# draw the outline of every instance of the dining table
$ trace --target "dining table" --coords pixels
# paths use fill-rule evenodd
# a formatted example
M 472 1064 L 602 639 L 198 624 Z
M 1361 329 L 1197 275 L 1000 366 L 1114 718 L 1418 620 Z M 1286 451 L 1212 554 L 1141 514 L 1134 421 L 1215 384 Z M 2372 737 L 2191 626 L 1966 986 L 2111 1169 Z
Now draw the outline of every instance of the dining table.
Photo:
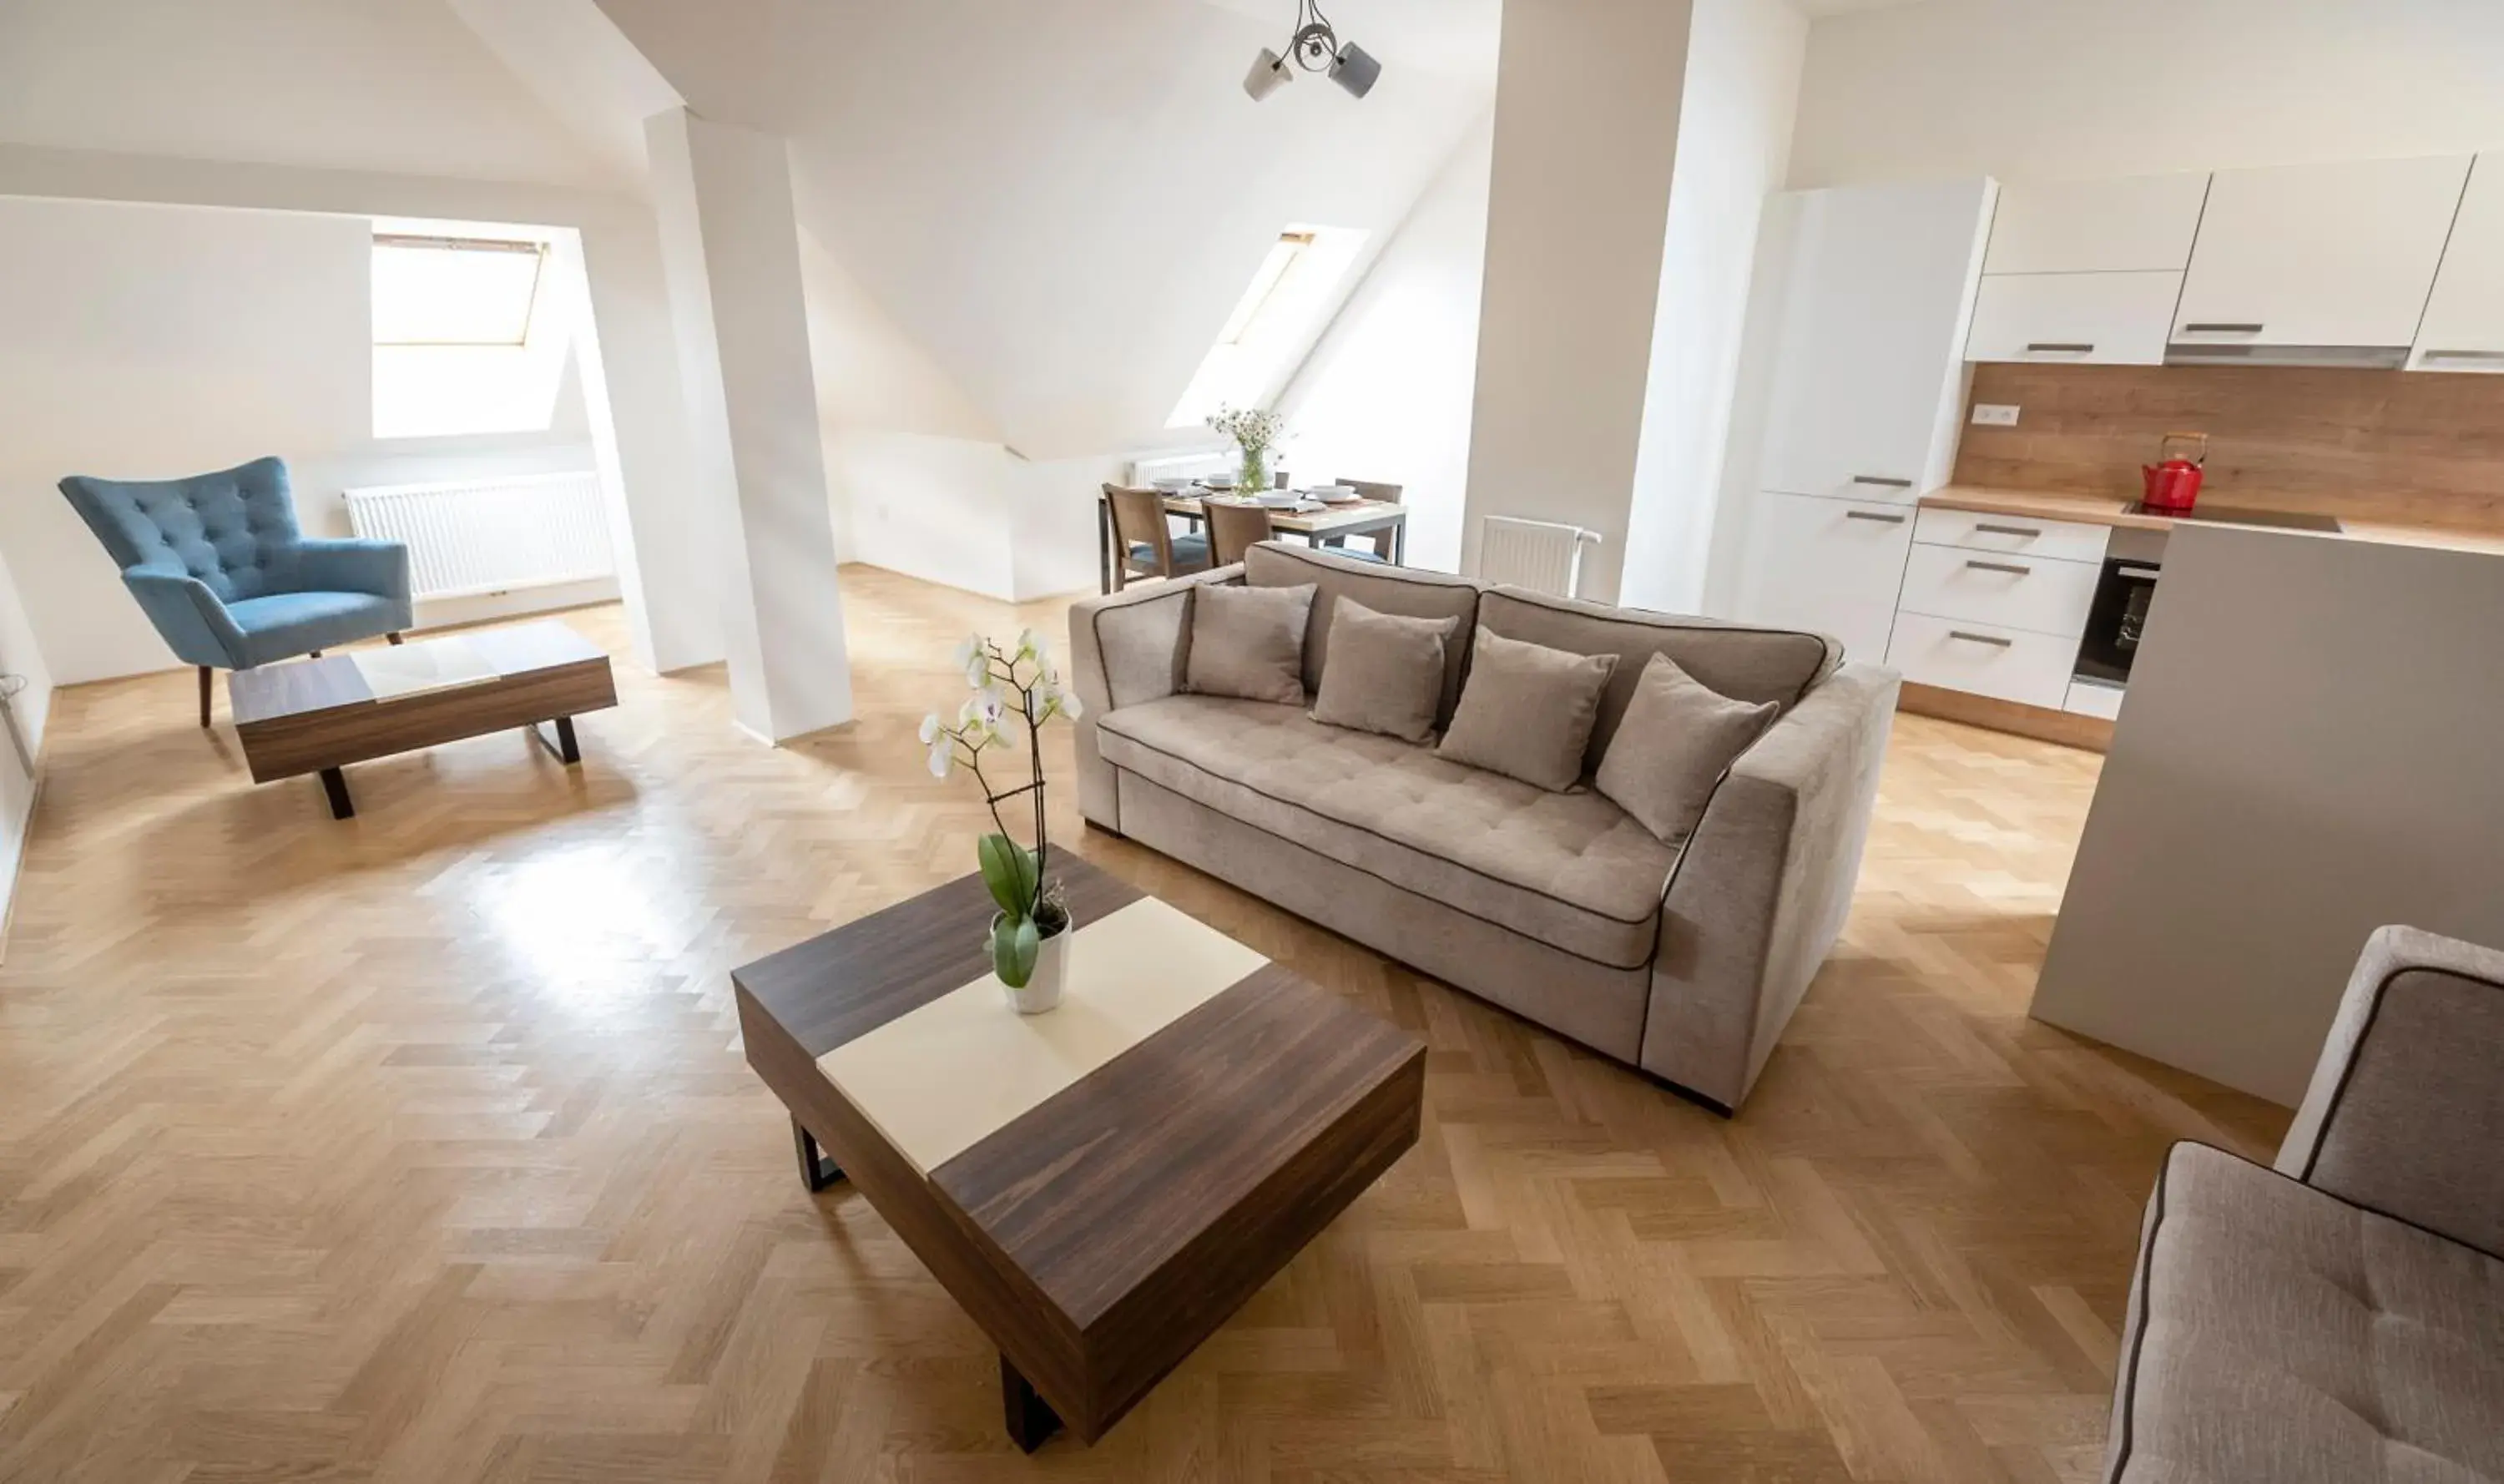
M 1404 559 L 1408 508 L 1400 502 L 1364 499 L 1332 502 L 1307 498 L 1293 507 L 1269 507 L 1273 534 L 1302 536 L 1309 545 L 1320 546 L 1349 537 L 1391 533 L 1390 563 L 1400 565 Z M 1215 500 L 1245 502 L 1218 491 L 1196 490 L 1166 492 L 1163 504 L 1167 515 L 1182 518 L 1196 531 L 1204 520 L 1204 500 Z M 1099 575 L 1100 592 L 1112 592 L 1118 547 L 1109 498 L 1098 496 Z

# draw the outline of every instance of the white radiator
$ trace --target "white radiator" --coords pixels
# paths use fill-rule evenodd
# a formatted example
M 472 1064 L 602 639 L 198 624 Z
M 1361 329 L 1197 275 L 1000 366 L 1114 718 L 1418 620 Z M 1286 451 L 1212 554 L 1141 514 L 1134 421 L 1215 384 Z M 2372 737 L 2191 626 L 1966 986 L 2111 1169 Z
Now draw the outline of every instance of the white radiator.
M 1485 582 L 1511 584 L 1561 597 L 1579 597 L 1580 570 L 1584 545 L 1598 543 L 1600 534 L 1571 525 L 1488 515 L 1482 520 L 1477 575 Z
M 444 599 L 611 577 L 616 571 L 603 498 L 595 472 L 574 472 L 344 490 L 352 529 L 358 536 L 401 541 L 410 549 L 415 599 Z

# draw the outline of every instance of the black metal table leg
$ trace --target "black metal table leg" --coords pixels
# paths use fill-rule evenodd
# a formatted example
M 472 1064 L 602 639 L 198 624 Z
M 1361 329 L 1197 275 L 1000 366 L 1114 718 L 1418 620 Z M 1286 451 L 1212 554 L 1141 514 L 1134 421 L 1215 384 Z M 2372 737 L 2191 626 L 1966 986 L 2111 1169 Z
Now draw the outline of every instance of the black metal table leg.
M 1060 1430 L 1061 1423 L 1054 1409 L 1032 1387 L 1004 1353 L 999 1360 L 1006 1427 L 1010 1436 L 1024 1452 L 1031 1454 Z
M 1098 502 L 1099 574 L 1099 593 L 1110 594 L 1113 590 L 1113 525 L 1109 500 L 1099 496 Z
M 570 716 L 555 717 L 556 740 L 552 742 L 535 723 L 527 729 L 533 738 L 566 765 L 577 764 L 581 759 L 576 735 Z
M 321 770 L 319 776 L 327 795 L 330 808 L 334 819 L 348 819 L 355 815 L 354 804 L 345 782 L 341 769 L 334 767 Z
M 798 1161 L 805 1185 L 813 1194 L 822 1191 L 844 1179 L 844 1172 L 836 1162 L 825 1156 L 811 1133 L 794 1117 L 791 1121 Z

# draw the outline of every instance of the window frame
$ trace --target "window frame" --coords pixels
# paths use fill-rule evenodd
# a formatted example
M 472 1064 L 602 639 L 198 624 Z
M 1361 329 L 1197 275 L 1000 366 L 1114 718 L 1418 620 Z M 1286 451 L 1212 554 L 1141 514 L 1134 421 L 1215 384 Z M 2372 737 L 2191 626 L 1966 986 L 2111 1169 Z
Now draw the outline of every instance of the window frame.
M 436 348 L 527 348 L 539 309 L 539 294 L 545 282 L 549 244 L 543 241 L 524 238 L 460 237 L 435 234 L 373 231 L 369 253 L 386 249 L 511 254 L 526 254 L 534 259 L 530 291 L 523 303 L 519 330 L 510 340 L 386 339 L 374 332 L 371 344 L 377 349 Z

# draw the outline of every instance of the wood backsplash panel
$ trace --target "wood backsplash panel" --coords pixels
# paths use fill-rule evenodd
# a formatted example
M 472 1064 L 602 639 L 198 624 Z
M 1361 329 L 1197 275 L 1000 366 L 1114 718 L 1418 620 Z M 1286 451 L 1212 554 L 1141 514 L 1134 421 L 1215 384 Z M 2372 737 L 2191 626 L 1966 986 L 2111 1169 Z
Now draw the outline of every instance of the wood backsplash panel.
M 1957 484 L 2082 492 L 2135 499 L 2141 489 L 2140 465 L 2153 461 L 2165 431 L 2203 431 L 2211 436 L 2202 500 L 2327 513 L 2357 520 L 2504 532 L 2504 375 L 2249 366 L 2100 366 L 1989 363 L 1975 365 L 1970 401 L 2018 404 L 2022 412 L 2015 428 L 1965 427 L 1955 470 Z

